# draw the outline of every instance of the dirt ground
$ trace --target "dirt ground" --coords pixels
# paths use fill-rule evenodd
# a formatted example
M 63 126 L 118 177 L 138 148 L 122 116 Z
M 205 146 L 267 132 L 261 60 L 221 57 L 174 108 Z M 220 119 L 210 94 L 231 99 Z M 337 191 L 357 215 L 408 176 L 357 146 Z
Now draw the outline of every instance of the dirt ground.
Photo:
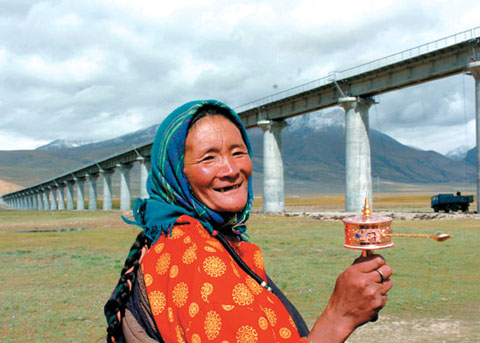
M 459 342 L 466 343 L 476 343 L 480 342 L 480 308 L 473 308 L 472 313 L 469 319 L 460 319 L 449 316 L 441 318 L 416 317 L 407 318 L 381 314 L 379 320 L 374 323 L 369 323 L 357 329 L 347 341 L 349 343 L 371 342 L 374 341 L 378 343 L 394 343 L 398 342 L 413 343 L 455 343 Z
M 456 212 L 451 213 L 437 212 L 439 213 L 431 212 L 380 212 L 375 212 L 375 215 L 380 216 L 387 216 L 397 220 L 446 220 L 469 219 L 480 219 L 480 214 Z M 287 216 L 296 216 L 311 217 L 316 219 L 328 221 L 341 220 L 346 217 L 357 215 L 359 215 L 354 213 L 338 212 L 329 212 L 307 211 L 295 210 L 297 211 L 289 211 L 282 215 Z

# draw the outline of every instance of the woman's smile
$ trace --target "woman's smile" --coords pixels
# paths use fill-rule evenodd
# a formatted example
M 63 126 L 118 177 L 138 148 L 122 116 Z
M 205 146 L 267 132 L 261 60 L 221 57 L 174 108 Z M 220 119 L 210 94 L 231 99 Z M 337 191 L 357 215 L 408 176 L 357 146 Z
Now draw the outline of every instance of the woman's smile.
M 237 189 L 241 186 L 241 184 L 237 184 L 237 185 L 230 186 L 226 186 L 221 188 L 213 188 L 217 191 L 222 193 Z
M 237 212 L 243 210 L 248 198 L 248 182 L 252 169 L 252 164 L 247 148 L 239 130 L 231 121 L 222 116 L 214 115 L 199 119 L 190 129 L 186 139 L 184 162 L 184 173 L 191 186 L 194 196 L 210 209 L 220 212 Z

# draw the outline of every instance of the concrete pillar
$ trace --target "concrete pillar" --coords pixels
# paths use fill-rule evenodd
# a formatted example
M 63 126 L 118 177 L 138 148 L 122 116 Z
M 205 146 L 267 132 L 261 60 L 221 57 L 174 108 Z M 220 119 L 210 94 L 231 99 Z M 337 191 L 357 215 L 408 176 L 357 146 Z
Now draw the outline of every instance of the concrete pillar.
M 34 191 L 32 191 L 32 196 L 31 194 L 32 202 L 32 209 L 34 210 L 38 210 L 38 205 L 36 192 Z
M 120 173 L 120 209 L 123 211 L 127 211 L 131 209 L 131 204 L 130 181 L 130 170 L 134 164 L 131 163 L 123 163 L 116 165 L 119 169 Z
M 69 180 L 66 182 L 66 186 L 67 204 L 67 210 L 74 210 L 74 190 L 73 190 L 75 183 L 75 179 L 71 180 Z
M 92 211 L 96 211 L 97 209 L 97 180 L 100 174 L 96 173 L 94 174 L 88 174 L 88 179 L 89 199 L 88 210 Z
M 58 202 L 58 210 L 65 210 L 65 199 L 64 197 L 65 183 L 61 183 L 57 184 Z
M 475 107 L 476 129 L 476 174 L 477 192 L 476 196 L 477 204 L 477 213 L 480 213 L 480 62 L 479 61 L 469 64 L 469 70 L 474 78 L 475 80 Z
M 42 211 L 44 208 L 43 197 L 43 193 L 41 189 L 40 188 L 37 192 L 38 206 L 38 210 Z
M 137 159 L 140 163 L 140 198 L 148 198 L 149 196 L 147 190 L 147 182 L 149 171 L 151 166 L 150 159 L 147 157 L 142 157 Z
M 50 190 L 47 188 L 43 188 L 44 198 L 44 210 L 46 211 L 50 210 Z
M 76 177 L 75 180 L 77 187 L 77 203 L 76 210 L 83 211 L 81 210 L 85 210 L 85 206 L 84 189 L 85 177 Z
M 103 204 L 102 206 L 104 211 L 108 211 L 112 210 L 112 186 L 111 177 L 114 172 L 114 168 L 109 170 L 101 170 L 100 172 L 103 176 Z
M 284 121 L 262 120 L 256 124 L 262 129 L 264 134 L 263 141 L 263 169 L 264 173 L 263 180 L 263 210 L 265 213 L 270 212 L 283 212 L 285 207 L 284 202 L 284 172 L 282 154 L 282 139 L 281 132 L 288 124 Z
M 55 186 L 50 186 L 49 189 L 50 189 L 51 199 L 51 204 L 50 209 L 55 211 L 58 209 L 57 202 L 57 187 Z
M 21 195 L 21 206 L 22 210 L 27 210 L 28 208 L 28 198 L 27 193 L 26 195 L 25 193 Z
M 346 184 L 345 207 L 345 212 L 361 212 L 365 199 L 367 196 L 372 205 L 371 153 L 369 135 L 369 120 L 368 109 L 374 102 L 372 98 L 362 99 L 358 99 L 354 97 L 339 98 L 338 104 L 343 107 L 345 111 L 346 163 L 345 171 L 346 173 Z

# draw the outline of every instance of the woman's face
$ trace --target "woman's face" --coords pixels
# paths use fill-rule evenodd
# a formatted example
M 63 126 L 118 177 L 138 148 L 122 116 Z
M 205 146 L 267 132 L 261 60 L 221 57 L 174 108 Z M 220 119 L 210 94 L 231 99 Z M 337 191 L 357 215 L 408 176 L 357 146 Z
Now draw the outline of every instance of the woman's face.
M 209 208 L 217 212 L 239 212 L 245 207 L 248 196 L 248 182 L 252 169 L 252 163 L 246 146 L 239 130 L 230 120 L 218 115 L 204 117 L 196 122 L 189 131 L 185 142 L 184 172 L 196 198 Z

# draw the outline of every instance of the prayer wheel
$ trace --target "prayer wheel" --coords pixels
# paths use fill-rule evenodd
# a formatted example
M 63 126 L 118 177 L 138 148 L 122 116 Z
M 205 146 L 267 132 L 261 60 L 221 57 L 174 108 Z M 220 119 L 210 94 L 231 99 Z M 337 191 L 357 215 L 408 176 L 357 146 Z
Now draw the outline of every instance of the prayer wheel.
M 343 222 L 345 226 L 345 242 L 344 247 L 351 249 L 362 250 L 367 251 L 392 247 L 394 244 L 391 238 L 391 226 L 392 218 L 385 216 L 373 216 L 369 205 L 368 198 L 366 198 L 364 207 L 362 212 L 363 216 L 350 217 L 344 218 Z

